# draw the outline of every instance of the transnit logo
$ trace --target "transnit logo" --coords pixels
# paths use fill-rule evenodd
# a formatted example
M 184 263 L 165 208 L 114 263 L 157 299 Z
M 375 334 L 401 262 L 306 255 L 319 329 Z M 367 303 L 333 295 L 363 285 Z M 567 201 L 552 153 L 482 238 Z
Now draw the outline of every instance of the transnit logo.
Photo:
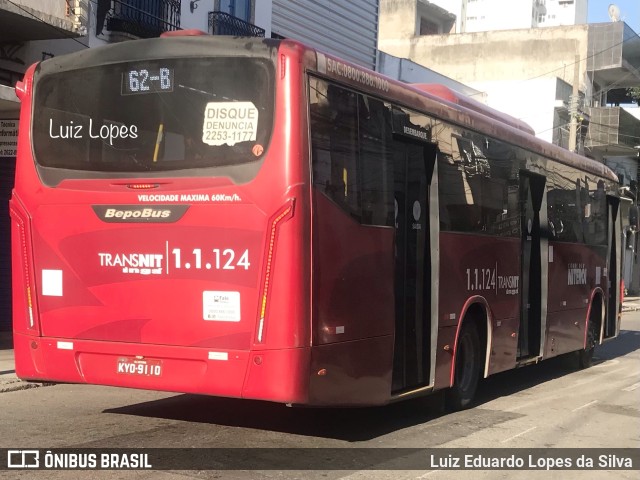
M 164 205 L 150 206 L 128 205 L 94 205 L 92 207 L 97 216 L 102 220 L 109 223 L 171 223 L 175 222 L 181 218 L 189 207 L 188 205 Z

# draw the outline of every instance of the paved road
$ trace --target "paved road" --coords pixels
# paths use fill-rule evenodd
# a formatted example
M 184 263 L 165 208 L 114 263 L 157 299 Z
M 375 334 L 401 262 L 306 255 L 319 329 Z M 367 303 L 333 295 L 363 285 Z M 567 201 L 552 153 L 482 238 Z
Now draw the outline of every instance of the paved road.
M 581 448 L 640 447 L 640 312 L 628 312 L 624 314 L 622 336 L 596 350 L 596 366 L 579 372 L 567 359 L 561 358 L 491 377 L 482 385 L 477 406 L 467 411 L 445 414 L 440 411 L 438 396 L 379 408 L 359 409 L 294 409 L 274 404 L 93 386 L 59 385 L 0 394 L 0 448 L 112 447 L 310 447 L 429 447 L 576 447 Z M 6 472 L 5 478 L 95 478 L 116 479 L 255 478 L 382 479 L 533 478 L 591 478 L 636 479 L 638 471 L 592 472 L 471 471 L 459 472 L 428 469 L 421 471 L 301 471 L 227 472 L 213 471 L 145 472 Z M 283 462 L 292 451 L 282 450 Z

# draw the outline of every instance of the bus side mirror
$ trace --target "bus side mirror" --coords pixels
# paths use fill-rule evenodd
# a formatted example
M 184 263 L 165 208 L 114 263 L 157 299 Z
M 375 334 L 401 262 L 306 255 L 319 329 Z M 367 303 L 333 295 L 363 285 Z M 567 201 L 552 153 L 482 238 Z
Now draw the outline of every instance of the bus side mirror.
M 638 230 L 638 207 L 634 205 L 633 205 L 629 207 L 629 223 L 632 229 L 636 231 Z

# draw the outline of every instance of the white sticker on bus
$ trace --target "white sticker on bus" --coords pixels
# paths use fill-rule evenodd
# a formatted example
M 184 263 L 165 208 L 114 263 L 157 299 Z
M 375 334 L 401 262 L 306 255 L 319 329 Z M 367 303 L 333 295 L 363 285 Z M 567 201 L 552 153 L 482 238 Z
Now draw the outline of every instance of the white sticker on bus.
M 225 144 L 232 146 L 239 142 L 256 141 L 258 118 L 259 111 L 252 102 L 209 102 L 205 108 L 202 139 L 203 143 L 213 146 L 220 146 Z
M 213 352 L 208 352 L 208 359 L 211 360 L 227 361 L 228 359 L 228 352 L 224 352 L 212 351 Z
M 42 269 L 42 296 L 56 296 L 60 297 L 63 296 L 63 275 L 62 270 L 48 270 Z
M 207 321 L 220 321 L 239 322 L 241 318 L 240 313 L 240 293 L 235 291 L 203 291 L 203 319 Z
M 420 201 L 416 200 L 413 205 L 413 216 L 416 222 L 420 221 L 421 213 L 421 208 Z

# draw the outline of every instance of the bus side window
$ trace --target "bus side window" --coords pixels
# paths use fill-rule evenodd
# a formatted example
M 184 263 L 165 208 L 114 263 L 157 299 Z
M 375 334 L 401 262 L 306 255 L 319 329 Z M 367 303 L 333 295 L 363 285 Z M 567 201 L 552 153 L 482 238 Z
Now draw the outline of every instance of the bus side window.
M 357 167 L 358 159 L 358 135 L 356 94 L 350 91 L 317 79 L 310 78 L 310 107 L 313 177 L 313 184 L 355 218 L 360 219 L 360 197 Z
M 576 220 L 577 216 L 575 210 L 576 207 L 575 202 L 575 192 L 568 191 L 558 188 L 552 188 L 547 192 L 548 214 L 549 226 L 552 239 L 560 241 L 571 242 L 578 242 L 577 229 L 579 224 Z
M 591 208 L 587 206 L 588 193 L 578 175 L 577 171 L 562 165 L 555 165 L 553 174 L 548 177 L 547 203 L 549 228 L 552 239 L 563 242 L 584 243 L 585 215 Z
M 359 149 L 360 156 L 359 169 L 361 181 L 361 193 L 362 223 L 372 225 L 380 225 L 393 226 L 394 222 L 392 160 L 392 152 L 393 138 L 391 122 L 391 110 L 381 101 L 367 96 L 359 95 L 359 130 L 360 134 Z
M 440 213 L 441 229 L 445 231 L 468 232 L 476 232 L 499 236 L 519 236 L 519 213 L 517 197 L 517 168 L 512 168 L 516 161 L 513 147 L 493 139 L 469 132 L 460 131 L 452 133 L 450 144 L 444 136 L 437 139 L 442 151 L 438 156 Z
M 467 231 L 460 219 L 466 218 L 465 185 L 464 185 L 462 169 L 448 154 L 441 152 L 438 156 L 439 190 L 440 218 L 441 223 L 440 228 L 445 231 Z
M 607 213 L 605 185 L 603 180 L 598 180 L 594 189 L 588 190 L 588 206 L 584 211 L 589 214 L 585 216 L 585 242 L 591 245 L 607 245 Z
M 439 192 L 441 210 L 446 211 L 441 217 L 441 222 L 448 222 L 440 226 L 444 230 L 463 232 L 474 232 L 482 231 L 484 227 L 482 220 L 480 203 L 481 189 L 482 185 L 479 177 L 480 169 L 473 154 L 473 150 L 470 140 L 454 133 L 451 138 L 451 142 L 445 142 L 438 138 L 438 143 L 441 149 L 445 148 L 438 157 L 439 178 L 440 178 Z

